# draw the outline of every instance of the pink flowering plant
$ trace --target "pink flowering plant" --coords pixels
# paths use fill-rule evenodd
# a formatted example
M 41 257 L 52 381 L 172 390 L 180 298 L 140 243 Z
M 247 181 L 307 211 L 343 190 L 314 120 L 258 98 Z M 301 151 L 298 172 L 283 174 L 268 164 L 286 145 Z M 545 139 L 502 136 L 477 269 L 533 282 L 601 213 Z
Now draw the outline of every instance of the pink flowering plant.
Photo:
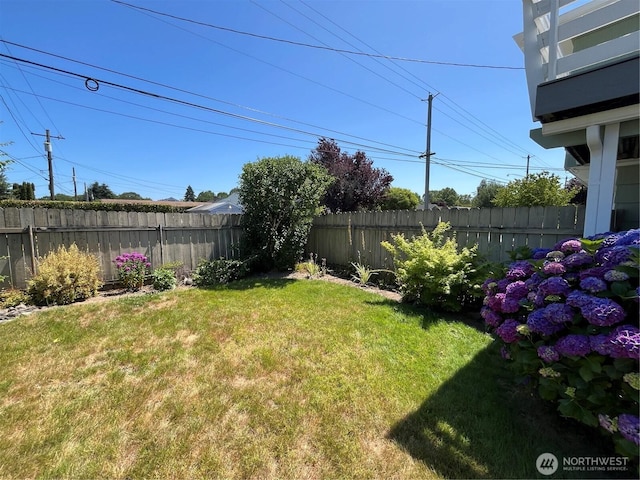
M 640 328 L 638 311 L 640 258 L 640 229 L 623 232 L 598 235 L 589 239 L 569 239 L 558 243 L 551 249 L 537 249 L 519 248 L 501 278 L 488 278 L 483 285 L 485 296 L 481 314 L 489 328 L 493 330 L 503 344 L 502 355 L 511 362 L 519 374 L 533 383 L 542 398 L 556 402 L 559 412 L 611 435 L 619 453 L 637 459 L 640 442 L 639 393 Z
M 151 265 L 145 255 L 136 252 L 120 254 L 113 262 L 117 268 L 119 280 L 126 289 L 135 291 L 140 290 L 144 284 L 144 281 Z

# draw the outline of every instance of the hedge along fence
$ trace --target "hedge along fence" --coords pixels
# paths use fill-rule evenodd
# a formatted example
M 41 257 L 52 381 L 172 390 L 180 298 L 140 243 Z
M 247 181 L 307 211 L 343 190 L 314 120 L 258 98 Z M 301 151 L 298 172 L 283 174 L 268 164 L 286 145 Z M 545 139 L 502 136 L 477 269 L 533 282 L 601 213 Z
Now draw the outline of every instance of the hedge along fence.
M 37 259 L 56 249 L 61 245 L 68 246 L 74 243 L 82 250 L 96 255 L 100 261 L 104 281 L 109 282 L 118 278 L 113 261 L 120 254 L 134 251 L 146 255 L 154 268 L 170 262 L 181 262 L 188 268 L 193 270 L 201 259 L 232 258 L 236 256 L 241 232 L 240 215 L 215 215 L 192 213 L 167 213 L 28 208 L 0 208 L 0 274 L 7 277 L 1 287 L 25 288 L 27 281 L 37 269 Z
M 391 234 L 403 233 L 408 238 L 421 233 L 422 225 L 429 232 L 440 222 L 449 222 L 456 233 L 459 247 L 478 245 L 478 251 L 489 260 L 499 262 L 509 260 L 509 251 L 517 247 L 527 245 L 532 248 L 552 246 L 561 239 L 582 236 L 585 211 L 584 206 L 569 206 L 563 207 L 473 208 L 434 208 L 430 210 L 403 211 L 361 212 L 323 215 L 315 218 L 306 250 L 317 254 L 319 258 L 326 258 L 329 264 L 346 266 L 359 259 L 372 268 L 392 268 L 392 260 L 388 252 L 381 247 L 381 241 L 391 241 Z

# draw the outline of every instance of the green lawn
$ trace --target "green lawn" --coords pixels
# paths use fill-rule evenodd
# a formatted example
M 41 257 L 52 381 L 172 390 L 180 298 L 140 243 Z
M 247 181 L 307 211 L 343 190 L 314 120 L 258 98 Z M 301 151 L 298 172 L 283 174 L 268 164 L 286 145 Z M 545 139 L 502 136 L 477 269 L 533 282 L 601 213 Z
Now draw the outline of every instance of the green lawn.
M 599 447 L 514 388 L 489 336 L 465 323 L 399 305 L 367 291 L 321 281 L 247 280 L 222 289 L 193 289 L 92 304 L 56 308 L 0 325 L 0 477 L 142 478 L 530 478 L 538 476 L 534 464 L 538 454 L 549 451 L 559 455 L 603 454 Z

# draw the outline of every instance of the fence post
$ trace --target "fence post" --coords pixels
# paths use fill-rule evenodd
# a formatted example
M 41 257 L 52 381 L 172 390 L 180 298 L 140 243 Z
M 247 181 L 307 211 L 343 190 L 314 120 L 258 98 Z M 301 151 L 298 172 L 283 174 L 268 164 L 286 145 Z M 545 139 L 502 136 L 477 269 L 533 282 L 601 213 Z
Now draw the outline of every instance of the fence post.
M 30 243 L 31 259 L 32 275 L 36 275 L 36 271 L 37 265 L 35 254 L 35 247 L 34 243 L 33 226 L 29 223 L 28 228 L 29 239 Z
M 164 261 L 163 244 L 162 225 L 160 223 L 158 226 L 159 237 L 160 249 L 160 266 L 164 265 Z

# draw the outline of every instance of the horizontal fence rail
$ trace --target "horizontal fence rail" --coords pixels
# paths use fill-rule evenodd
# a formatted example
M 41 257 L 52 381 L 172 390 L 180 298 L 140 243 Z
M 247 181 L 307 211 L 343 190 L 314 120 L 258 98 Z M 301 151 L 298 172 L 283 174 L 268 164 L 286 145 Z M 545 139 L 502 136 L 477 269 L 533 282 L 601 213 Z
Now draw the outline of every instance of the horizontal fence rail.
M 527 245 L 532 248 L 548 248 L 564 238 L 583 236 L 584 206 L 563 207 L 473 208 L 435 208 L 431 210 L 367 212 L 332 214 L 315 217 L 306 250 L 326 259 L 329 264 L 346 266 L 358 261 L 372 268 L 393 268 L 392 260 L 389 253 L 379 244 L 383 241 L 392 241 L 391 234 L 403 234 L 408 238 L 415 235 L 420 235 L 423 227 L 429 232 L 440 222 L 449 222 L 460 247 L 478 245 L 478 251 L 491 261 L 501 262 L 509 260 L 509 252 L 516 247 Z
M 241 231 L 239 215 L 215 215 L 191 213 L 160 213 L 93 211 L 58 209 L 5 208 L 0 210 L 0 274 L 6 278 L 1 287 L 24 288 L 28 279 L 37 271 L 37 260 L 62 245 L 68 247 L 74 243 L 82 250 L 94 255 L 99 259 L 104 282 L 117 280 L 117 273 L 113 260 L 122 253 L 138 252 L 147 256 L 154 269 L 168 263 L 181 262 L 188 270 L 193 270 L 201 260 L 209 260 L 222 257 L 229 258 L 236 256 Z

